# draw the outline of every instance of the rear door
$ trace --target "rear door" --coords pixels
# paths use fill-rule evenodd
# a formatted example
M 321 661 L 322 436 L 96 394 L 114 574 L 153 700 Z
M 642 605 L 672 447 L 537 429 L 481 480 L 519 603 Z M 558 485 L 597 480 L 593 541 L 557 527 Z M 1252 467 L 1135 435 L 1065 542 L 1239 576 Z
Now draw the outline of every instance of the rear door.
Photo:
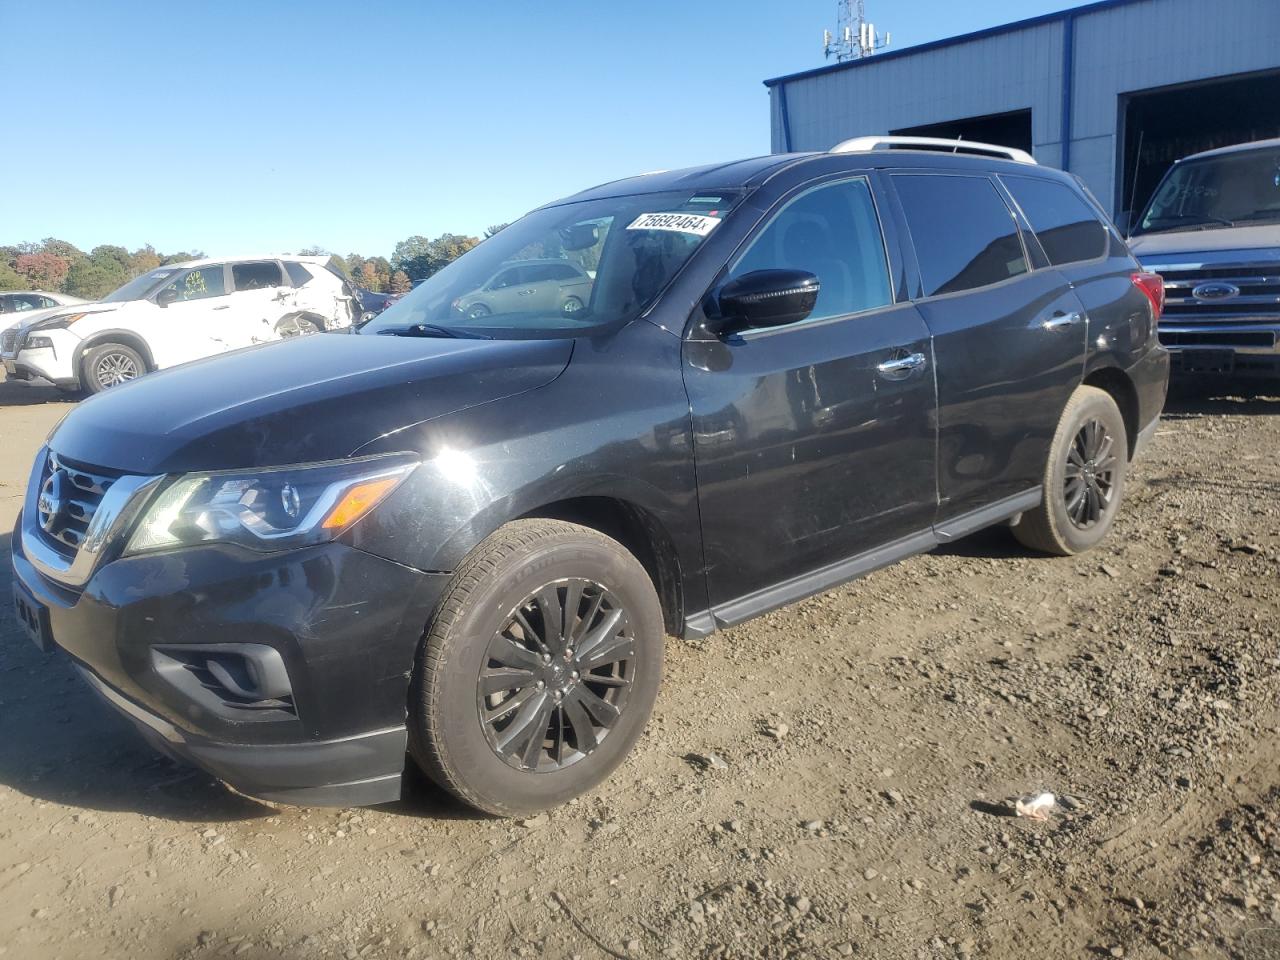
M 783 200 L 730 264 L 720 282 L 762 269 L 801 269 L 817 275 L 822 287 L 815 310 L 807 319 L 787 326 L 685 342 L 685 379 L 692 409 L 699 496 L 709 588 L 717 619 L 728 624 L 846 578 L 825 568 L 921 530 L 927 531 L 936 510 L 934 388 L 928 329 L 913 305 L 894 301 L 881 223 L 868 177 L 853 176 L 799 189 Z
M 222 334 L 233 349 L 278 338 L 276 323 L 293 310 L 295 298 L 291 282 L 286 279 L 279 263 L 271 260 L 237 262 L 231 265 L 232 282 L 231 309 L 226 318 Z
M 939 521 L 987 507 L 1016 509 L 1031 506 L 1041 481 L 1050 444 L 1067 399 L 1082 379 L 1086 331 L 1084 312 L 1064 277 L 1044 261 L 1037 246 L 1029 259 L 1022 226 L 997 180 L 986 175 L 911 171 L 890 176 L 908 226 L 918 267 L 920 295 L 917 305 L 931 333 L 937 369 L 939 441 Z

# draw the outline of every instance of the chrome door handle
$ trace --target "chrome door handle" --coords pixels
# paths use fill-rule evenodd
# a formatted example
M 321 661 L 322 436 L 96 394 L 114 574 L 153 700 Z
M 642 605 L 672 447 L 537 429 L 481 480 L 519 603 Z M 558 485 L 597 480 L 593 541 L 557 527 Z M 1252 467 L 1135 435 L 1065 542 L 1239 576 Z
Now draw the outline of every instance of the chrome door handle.
M 876 368 L 877 372 L 885 379 L 896 380 L 902 380 L 909 376 L 915 371 L 923 368 L 926 364 L 926 359 L 924 353 L 913 353 L 900 357 L 879 363 Z
M 1051 317 L 1045 320 L 1042 325 L 1045 330 L 1059 330 L 1068 328 L 1084 321 L 1084 316 L 1078 312 L 1072 312 L 1070 313 L 1056 313 Z

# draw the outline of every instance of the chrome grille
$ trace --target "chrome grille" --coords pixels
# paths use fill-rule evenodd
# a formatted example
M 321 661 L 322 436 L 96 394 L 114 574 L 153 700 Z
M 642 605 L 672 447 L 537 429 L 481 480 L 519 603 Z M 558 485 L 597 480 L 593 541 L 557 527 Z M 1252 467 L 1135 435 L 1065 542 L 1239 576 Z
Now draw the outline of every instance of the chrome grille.
M 16 354 L 19 337 L 19 330 L 15 328 L 11 328 L 0 331 L 0 353 L 11 354 Z
M 40 482 L 42 491 L 54 473 L 60 471 L 64 478 L 64 505 L 48 525 L 41 521 L 41 534 L 51 546 L 65 557 L 74 557 L 104 496 L 118 476 L 97 468 L 89 469 L 65 460 L 51 452 L 46 459 Z
M 1234 324 L 1265 323 L 1270 324 L 1280 321 L 1280 263 L 1243 266 L 1218 266 L 1195 269 L 1159 269 L 1165 283 L 1166 299 L 1164 318 L 1174 323 L 1181 321 L 1229 322 Z M 1240 290 L 1237 296 L 1220 299 L 1197 299 L 1192 291 L 1202 284 L 1211 282 L 1230 284 Z

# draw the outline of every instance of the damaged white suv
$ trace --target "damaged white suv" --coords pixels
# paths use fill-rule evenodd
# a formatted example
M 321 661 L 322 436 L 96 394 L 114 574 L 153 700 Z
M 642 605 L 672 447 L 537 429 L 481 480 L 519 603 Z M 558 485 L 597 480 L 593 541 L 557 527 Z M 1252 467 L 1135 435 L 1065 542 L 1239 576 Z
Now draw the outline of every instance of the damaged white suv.
M 8 379 L 43 379 L 65 389 L 82 389 L 96 393 L 151 371 L 280 338 L 349 327 L 362 312 L 348 281 L 329 267 L 326 256 L 272 256 L 197 260 L 160 267 L 134 279 L 101 300 L 41 313 L 0 331 L 0 357 Z

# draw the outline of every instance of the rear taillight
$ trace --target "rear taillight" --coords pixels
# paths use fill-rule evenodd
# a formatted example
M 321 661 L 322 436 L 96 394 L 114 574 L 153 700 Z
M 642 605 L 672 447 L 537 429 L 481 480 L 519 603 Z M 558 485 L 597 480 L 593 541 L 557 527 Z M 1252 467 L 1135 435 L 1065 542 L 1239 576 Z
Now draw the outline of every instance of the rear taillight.
M 1165 300 L 1164 278 L 1157 274 L 1146 272 L 1138 272 L 1131 275 L 1132 283 L 1150 300 L 1153 310 L 1154 320 L 1158 322 L 1162 316 Z

